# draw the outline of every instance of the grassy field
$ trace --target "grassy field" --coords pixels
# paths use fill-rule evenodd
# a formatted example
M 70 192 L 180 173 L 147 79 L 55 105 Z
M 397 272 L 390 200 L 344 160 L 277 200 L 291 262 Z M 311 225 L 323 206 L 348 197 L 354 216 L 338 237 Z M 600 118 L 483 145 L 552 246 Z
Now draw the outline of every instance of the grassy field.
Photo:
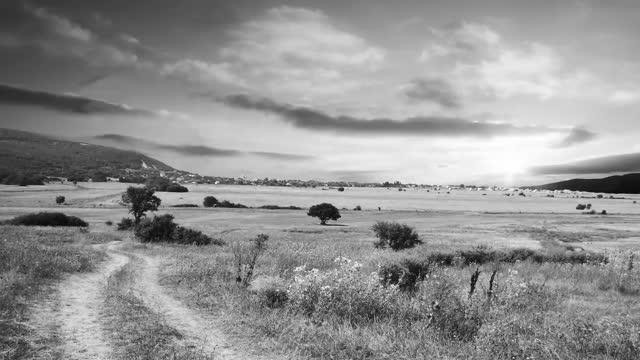
M 177 223 L 225 240 L 226 246 L 147 245 L 131 247 L 134 255 L 160 260 L 160 285 L 189 308 L 216 318 L 231 340 L 260 352 L 284 354 L 269 358 L 370 359 L 638 359 L 640 352 L 640 206 L 630 194 L 623 199 L 577 199 L 565 194 L 550 199 L 541 193 L 527 193 L 528 197 L 462 192 L 434 194 L 422 190 L 348 189 L 342 194 L 334 190 L 214 186 L 196 186 L 188 193 L 159 193 L 164 205 L 158 213 L 172 213 Z M 116 227 L 104 224 L 108 220 L 116 222 L 128 213 L 118 202 L 123 184 L 82 184 L 76 188 L 1 187 L 0 220 L 42 209 L 53 209 L 86 219 L 93 237 L 117 236 Z M 148 310 L 112 312 L 107 328 L 126 323 L 127 336 L 112 341 L 121 355 L 125 348 L 145 354 L 176 354 L 189 359 L 189 350 L 169 342 L 154 349 L 152 337 L 138 347 L 126 341 L 158 331 L 171 338 L 175 331 L 156 310 L 144 307 L 134 295 L 136 267 L 130 263 L 114 276 L 107 293 L 108 308 Z M 306 207 L 324 201 L 349 209 L 361 204 L 363 211 L 341 210 L 342 219 L 323 227 L 303 210 L 277 210 L 168 207 L 180 203 L 199 203 L 207 195 L 250 206 L 273 205 Z M 414 227 L 425 243 L 416 248 L 397 252 L 373 248 L 375 237 L 370 227 L 377 221 L 397 221 Z M 411 292 L 380 281 L 380 268 L 408 261 L 423 266 L 425 278 Z M 237 285 L 238 254 L 251 251 L 250 240 L 260 234 L 269 235 L 266 252 L 258 260 L 250 287 Z M 527 248 L 544 260 L 466 264 L 460 254 L 519 251 Z M 10 227 L 10 238 L 22 239 L 14 242 L 42 245 L 47 233 L 79 234 L 79 230 L 51 230 Z M 575 209 L 576 203 L 592 203 L 597 210 L 606 209 L 609 215 L 584 215 Z M 600 255 L 597 262 L 578 263 L 565 260 L 591 253 Z M 55 195 L 65 195 L 70 205 L 55 206 Z M 452 265 L 431 260 L 439 256 L 453 256 Z M 69 251 L 90 251 L 86 246 L 70 245 Z

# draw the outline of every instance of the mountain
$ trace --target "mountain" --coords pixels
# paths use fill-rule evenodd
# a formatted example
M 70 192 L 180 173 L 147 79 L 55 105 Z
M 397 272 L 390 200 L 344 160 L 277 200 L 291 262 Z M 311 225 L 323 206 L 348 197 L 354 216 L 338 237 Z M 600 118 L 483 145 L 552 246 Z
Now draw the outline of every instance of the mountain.
M 122 150 L 110 147 L 58 139 L 33 133 L 7 129 L 0 129 L 0 181 L 7 183 L 14 183 L 15 178 L 26 175 L 30 177 L 65 177 L 71 180 L 82 180 L 93 179 L 99 181 L 104 181 L 106 177 L 118 177 L 136 175 L 152 175 L 164 171 L 178 171 L 154 158 L 135 152 Z M 12 177 L 14 181 L 7 181 Z
M 620 175 L 597 179 L 575 179 L 559 182 L 537 186 L 527 187 L 532 189 L 547 190 L 567 190 L 588 192 L 638 194 L 640 193 L 640 173 L 631 173 L 633 174 Z

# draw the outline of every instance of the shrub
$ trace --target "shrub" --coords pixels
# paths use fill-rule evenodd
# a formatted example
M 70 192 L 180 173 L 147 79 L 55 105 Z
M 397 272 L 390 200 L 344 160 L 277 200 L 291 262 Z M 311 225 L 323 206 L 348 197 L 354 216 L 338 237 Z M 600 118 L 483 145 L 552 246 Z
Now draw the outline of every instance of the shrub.
M 360 205 L 357 205 L 354 209 L 354 211 L 361 211 L 362 209 Z
M 236 265 L 236 282 L 246 287 L 251 283 L 257 261 L 263 254 L 267 248 L 268 235 L 260 234 L 250 240 L 250 245 L 239 243 L 235 243 L 232 249 L 234 256 L 234 261 Z
M 65 197 L 63 196 L 56 196 L 55 200 L 57 205 L 62 204 L 65 202 Z
M 52 213 L 48 212 L 42 212 L 38 213 L 35 213 L 18 216 L 6 222 L 7 224 L 14 225 L 37 226 L 47 226 L 56 227 L 60 226 L 81 227 L 87 227 L 88 225 L 86 222 L 79 218 L 74 216 L 70 216 L 57 212 Z
M 216 207 L 227 208 L 248 208 L 248 207 L 242 204 L 238 204 L 225 200 L 223 200 L 223 201 L 216 204 Z
M 388 222 L 378 221 L 372 228 L 379 240 L 373 244 L 377 248 L 386 248 L 387 246 L 396 251 L 403 249 L 411 248 L 422 243 L 415 229 L 405 224 L 400 224 L 396 222 Z
M 144 187 L 138 187 L 130 186 L 122 196 L 122 201 L 129 206 L 129 211 L 134 217 L 134 223 L 139 224 L 142 217 L 144 217 L 146 211 L 156 211 L 161 202 L 161 200 L 154 195 L 154 191 L 152 188 Z
M 260 206 L 259 209 L 279 210 L 302 210 L 302 208 L 301 207 L 293 206 L 287 206 L 269 205 L 262 205 L 264 206 Z
M 419 260 L 421 259 L 407 259 L 409 258 L 381 265 L 378 271 L 378 275 L 382 284 L 385 285 L 397 285 L 401 291 L 412 291 L 416 289 L 419 282 L 424 280 L 429 273 L 431 266 L 429 259 Z
M 207 245 L 211 244 L 220 245 L 224 245 L 223 241 L 219 239 L 215 239 L 199 231 L 187 228 L 181 226 L 177 226 L 174 231 L 171 238 L 170 242 L 187 245 Z
M 343 187 L 339 187 L 338 190 L 340 192 L 344 192 L 345 188 Z
M 117 225 L 117 230 L 121 231 L 125 230 L 129 230 L 133 228 L 135 224 L 132 218 L 122 218 L 122 219 Z
M 171 205 L 171 207 L 178 208 L 196 208 L 199 206 L 196 204 L 177 204 L 175 205 Z
M 584 210 L 588 207 L 584 204 L 579 204 L 576 206 L 576 210 Z
M 174 183 L 170 185 L 163 191 L 170 192 L 180 192 L 180 193 L 189 191 L 188 188 L 176 183 Z
M 214 207 L 218 202 L 218 200 L 213 196 L 208 196 L 204 198 L 203 202 L 203 206 L 206 207 Z
M 322 225 L 326 225 L 327 220 L 333 220 L 335 221 L 341 218 L 339 211 L 336 207 L 331 204 L 327 203 L 321 203 L 311 207 L 308 212 L 307 216 L 318 217 L 320 220 Z
M 112 226 L 113 224 L 114 223 L 110 220 L 108 220 L 104 223 L 108 226 Z
M 135 236 L 141 240 L 141 242 L 169 242 L 173 239 L 173 235 L 177 225 L 173 221 L 174 217 L 168 213 L 161 216 L 154 216 L 153 220 L 146 219 L 142 221 L 137 225 L 135 227 L 134 232 Z

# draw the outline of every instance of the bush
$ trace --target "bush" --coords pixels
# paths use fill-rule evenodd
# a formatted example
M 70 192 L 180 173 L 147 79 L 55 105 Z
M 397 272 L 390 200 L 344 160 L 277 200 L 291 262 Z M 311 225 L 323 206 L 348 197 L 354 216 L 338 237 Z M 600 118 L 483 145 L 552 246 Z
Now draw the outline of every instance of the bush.
M 587 205 L 583 204 L 579 204 L 576 206 L 576 210 L 585 210 L 587 207 Z
M 135 224 L 134 225 L 134 220 L 130 218 L 122 218 L 122 219 L 117 225 L 117 230 L 121 231 L 125 230 L 129 230 L 133 228 Z
M 224 245 L 223 241 L 219 239 L 215 239 L 199 231 L 179 226 L 173 222 L 174 217 L 170 214 L 166 214 L 161 216 L 154 216 L 152 220 L 146 219 L 135 227 L 135 236 L 140 239 L 142 243 L 149 242 L 163 242 L 180 244 L 185 245 L 207 245 L 211 244 L 220 245 Z
M 39 226 L 47 226 L 56 227 L 60 226 L 81 227 L 88 227 L 88 224 L 80 218 L 74 216 L 70 216 L 57 212 L 53 213 L 47 212 L 41 212 L 39 213 L 35 213 L 19 216 L 7 221 L 6 223 L 12 225 Z
M 248 208 L 247 206 L 240 204 L 233 203 L 229 201 L 225 200 L 223 200 L 223 201 L 216 204 L 216 207 L 227 208 Z
M 379 240 L 373 244 L 377 248 L 385 248 L 388 246 L 396 251 L 403 249 L 411 248 L 422 243 L 414 228 L 404 224 L 400 224 L 396 222 L 388 222 L 378 221 L 372 228 Z
M 189 191 L 188 188 L 176 183 L 174 183 L 170 185 L 163 191 L 170 192 L 180 192 L 180 193 Z
M 213 196 L 208 196 L 204 198 L 203 202 L 203 206 L 206 207 L 214 207 L 218 202 L 218 200 Z
M 339 187 L 338 190 L 340 192 L 344 192 L 345 188 L 343 187 Z
M 224 245 L 223 241 L 219 239 L 215 239 L 199 231 L 179 226 L 178 225 L 175 229 L 169 242 L 187 245 L 207 245 L 211 244 L 220 245 Z
M 196 204 L 177 204 L 175 205 L 171 205 L 171 207 L 178 208 L 196 208 L 199 206 Z
M 360 205 L 357 205 L 354 209 L 354 211 L 361 211 L 362 209 Z
M 269 205 L 262 205 L 264 206 L 260 206 L 259 209 L 279 210 L 302 210 L 302 208 L 301 207 L 293 206 L 287 206 Z
M 419 260 L 421 259 L 404 259 L 402 260 L 381 265 L 378 271 L 378 273 L 380 280 L 383 285 L 397 285 L 402 291 L 412 291 L 416 289 L 419 282 L 424 280 L 429 273 L 431 266 L 429 259 Z
M 134 232 L 135 236 L 140 239 L 142 243 L 149 242 L 171 242 L 173 239 L 173 235 L 177 225 L 173 221 L 174 217 L 168 213 L 161 216 L 154 216 L 153 220 L 146 219 L 142 221 L 135 227 Z
M 327 203 L 321 203 L 311 207 L 308 212 L 307 216 L 318 217 L 320 220 L 322 225 L 326 225 L 326 220 L 333 220 L 335 221 L 341 218 L 339 211 L 336 207 L 331 204 Z
M 114 223 L 110 220 L 108 220 L 104 223 L 108 226 L 112 226 L 113 224 Z
M 63 204 L 65 201 L 65 197 L 63 196 L 56 196 L 56 200 L 55 198 L 56 204 Z

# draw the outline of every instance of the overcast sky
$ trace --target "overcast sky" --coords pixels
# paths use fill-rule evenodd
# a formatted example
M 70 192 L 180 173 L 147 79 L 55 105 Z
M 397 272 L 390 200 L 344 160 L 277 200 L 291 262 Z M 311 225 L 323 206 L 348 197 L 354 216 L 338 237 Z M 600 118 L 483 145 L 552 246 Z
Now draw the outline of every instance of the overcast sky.
M 640 37 L 640 4 L 634 0 L 515 1 L 511 0 L 347 0 L 303 1 L 208 0 L 4 1 L 0 5 L 0 126 L 86 140 L 145 152 L 175 167 L 205 175 L 437 183 L 529 184 L 580 176 L 599 176 L 640 170 Z

